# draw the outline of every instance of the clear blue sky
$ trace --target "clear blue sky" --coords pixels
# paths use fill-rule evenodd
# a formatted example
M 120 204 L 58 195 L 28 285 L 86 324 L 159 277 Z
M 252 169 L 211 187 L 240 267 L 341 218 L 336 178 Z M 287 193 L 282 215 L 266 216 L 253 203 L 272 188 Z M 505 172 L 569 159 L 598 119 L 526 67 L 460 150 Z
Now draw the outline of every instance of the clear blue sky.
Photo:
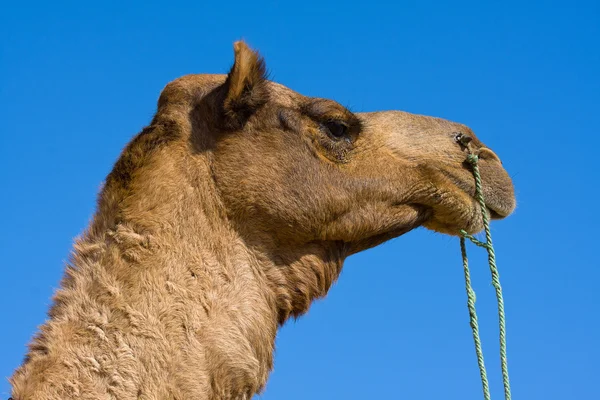
M 464 122 L 500 155 L 516 186 L 519 207 L 511 218 L 493 224 L 507 313 L 509 360 L 514 399 L 600 399 L 600 327 L 599 298 L 600 264 L 596 252 L 599 221 L 597 205 L 600 92 L 600 7 L 597 1 L 542 2 L 520 1 L 485 2 L 365 1 L 360 3 L 223 1 L 153 4 L 43 2 L 6 2 L 0 15 L 0 228 L 0 398 L 8 398 L 7 378 L 24 357 L 26 343 L 44 320 L 50 298 L 59 281 L 73 238 L 83 230 L 94 210 L 96 192 L 125 143 L 151 119 L 159 93 L 166 83 L 186 73 L 226 73 L 232 61 L 232 42 L 242 37 L 264 54 L 273 79 L 307 95 L 330 97 L 358 111 L 397 109 Z M 468 320 L 458 240 L 421 229 L 347 260 L 342 276 L 325 300 L 317 302 L 306 316 L 285 326 L 278 335 L 275 368 L 262 399 L 481 399 L 481 390 Z M 493 397 L 501 399 L 495 301 L 483 253 L 472 247 L 473 276 Z

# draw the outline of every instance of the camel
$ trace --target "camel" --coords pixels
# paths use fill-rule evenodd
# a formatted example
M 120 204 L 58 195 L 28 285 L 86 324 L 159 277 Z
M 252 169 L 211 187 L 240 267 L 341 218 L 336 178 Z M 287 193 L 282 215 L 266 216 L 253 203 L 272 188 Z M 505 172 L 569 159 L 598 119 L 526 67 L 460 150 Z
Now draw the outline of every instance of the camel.
M 346 257 L 421 227 L 456 236 L 461 228 L 472 234 L 482 229 L 480 206 L 474 198 L 474 179 L 465 158 L 470 150 L 478 154 L 489 215 L 497 219 L 507 217 L 516 207 L 512 182 L 496 154 L 488 148 L 464 125 L 437 118 L 396 111 L 353 113 L 333 100 L 307 97 L 267 79 L 264 59 L 241 41 L 234 44 L 235 61 L 227 75 L 187 75 L 168 84 L 161 93 L 154 118 L 123 150 L 99 193 L 96 213 L 84 233 L 77 238 L 61 284 L 55 295 L 48 318 L 30 344 L 25 360 L 10 379 L 13 400 L 91 399 L 249 399 L 264 388 L 273 365 L 276 330 L 289 319 L 304 314 L 314 299 L 323 297 L 339 275 Z

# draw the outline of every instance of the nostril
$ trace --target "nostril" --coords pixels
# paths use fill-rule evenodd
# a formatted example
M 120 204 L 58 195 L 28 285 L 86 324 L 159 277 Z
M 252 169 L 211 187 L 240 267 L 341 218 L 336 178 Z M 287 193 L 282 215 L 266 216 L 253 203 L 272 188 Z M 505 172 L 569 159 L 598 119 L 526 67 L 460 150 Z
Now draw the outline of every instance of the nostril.
M 482 159 L 492 159 L 499 162 L 501 165 L 502 163 L 500 159 L 491 149 L 487 148 L 480 148 L 478 156 Z
M 473 138 L 463 133 L 458 132 L 456 133 L 455 134 L 455 141 L 465 147 L 468 147 L 469 143 L 473 140 Z

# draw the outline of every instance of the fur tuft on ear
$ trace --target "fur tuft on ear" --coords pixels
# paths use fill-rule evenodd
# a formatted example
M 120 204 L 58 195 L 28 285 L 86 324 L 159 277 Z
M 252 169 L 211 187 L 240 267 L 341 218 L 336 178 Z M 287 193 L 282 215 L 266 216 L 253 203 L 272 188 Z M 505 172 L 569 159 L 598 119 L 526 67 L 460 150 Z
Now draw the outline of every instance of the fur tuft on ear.
M 252 50 L 242 41 L 234 42 L 235 61 L 223 86 L 225 93 L 223 104 L 224 116 L 226 120 L 226 127 L 233 129 L 238 129 L 242 127 L 246 121 L 254 112 L 268 101 L 268 94 L 265 62 L 261 56 L 256 52 Z

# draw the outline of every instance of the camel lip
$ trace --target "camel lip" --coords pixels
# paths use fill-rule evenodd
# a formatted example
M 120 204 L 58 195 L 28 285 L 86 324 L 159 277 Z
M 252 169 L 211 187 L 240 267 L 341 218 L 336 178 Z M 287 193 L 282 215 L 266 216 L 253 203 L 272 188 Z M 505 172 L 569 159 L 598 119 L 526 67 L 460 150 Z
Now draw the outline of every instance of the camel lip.
M 508 217 L 514 210 L 514 201 L 506 199 L 506 205 L 503 205 L 504 201 L 502 199 L 499 203 L 495 198 L 484 198 L 485 207 L 492 220 L 499 220 Z M 455 175 L 454 173 L 447 171 L 442 171 L 443 173 L 457 189 L 469 195 L 473 201 L 479 205 L 479 201 L 476 196 L 475 183 L 469 183 Z M 497 192 L 499 193 L 504 192 L 500 187 Z M 512 207 L 508 204 L 513 204 Z
M 509 215 L 504 213 L 499 212 L 492 208 L 487 204 L 486 203 L 486 208 L 491 218 L 491 219 L 496 220 L 502 219 L 507 217 Z
M 516 201 L 512 192 L 512 191 L 505 187 L 503 188 L 498 188 L 493 194 L 493 196 L 488 196 L 488 198 L 484 198 L 485 206 L 491 218 L 495 220 L 500 219 L 504 219 L 512 214 L 516 207 Z
M 503 219 L 507 217 L 512 213 L 512 209 L 509 209 L 503 206 L 492 201 L 488 201 L 487 199 L 484 199 L 485 208 L 488 214 L 492 220 L 499 220 Z M 479 205 L 479 200 L 475 197 L 471 191 L 467 191 L 463 190 L 465 193 L 469 194 L 474 201 Z

